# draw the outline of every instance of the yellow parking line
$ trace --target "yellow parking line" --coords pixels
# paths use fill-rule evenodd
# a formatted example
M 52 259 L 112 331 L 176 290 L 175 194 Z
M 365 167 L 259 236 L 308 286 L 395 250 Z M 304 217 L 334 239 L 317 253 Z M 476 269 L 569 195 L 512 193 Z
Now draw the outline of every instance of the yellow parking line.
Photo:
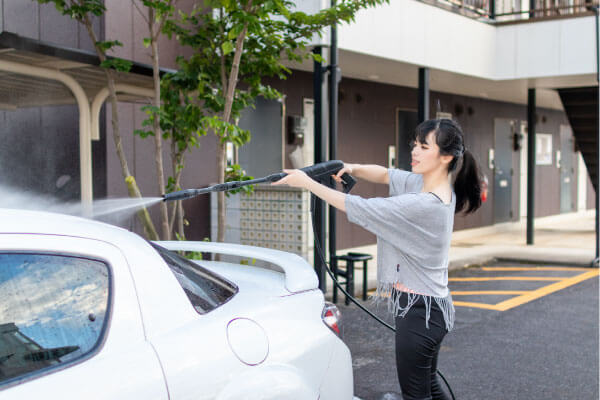
M 576 271 L 586 271 L 590 268 L 576 267 L 481 267 L 480 269 L 484 271 L 571 271 L 569 270 Z
M 492 310 L 496 310 L 497 312 L 497 308 L 495 305 L 482 303 L 470 302 L 459 301 L 455 301 L 452 303 L 456 306 L 461 306 L 479 308 Z
M 519 295 L 529 293 L 529 291 L 521 291 L 517 290 L 509 291 L 511 290 L 506 291 L 498 290 L 484 290 L 482 291 L 452 291 L 451 294 L 454 295 Z
M 570 277 L 527 277 L 511 276 L 506 277 L 461 277 L 449 278 L 448 281 L 494 281 L 503 280 L 526 281 L 559 281 Z
M 498 311 L 505 311 L 549 294 L 581 282 L 590 278 L 596 277 L 599 275 L 600 271 L 596 269 L 597 270 L 592 270 L 576 276 L 564 279 L 559 282 L 554 283 L 522 295 L 496 304 L 495 306 Z

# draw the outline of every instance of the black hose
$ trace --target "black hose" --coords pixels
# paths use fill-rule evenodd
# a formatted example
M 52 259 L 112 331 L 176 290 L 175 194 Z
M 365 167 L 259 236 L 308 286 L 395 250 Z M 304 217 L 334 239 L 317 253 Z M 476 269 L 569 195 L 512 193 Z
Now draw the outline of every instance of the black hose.
M 365 307 L 354 297 L 349 294 L 337 280 L 331 270 L 329 265 L 325 260 L 316 231 L 316 225 L 315 216 L 313 212 L 316 200 L 316 196 L 312 195 L 311 203 L 312 201 L 311 208 L 310 207 L 313 230 L 313 234 L 316 245 L 315 247 L 324 266 L 328 274 L 331 278 L 333 282 L 342 292 L 347 298 L 382 325 L 396 333 L 396 329 L 377 316 Z M 439 369 L 436 372 L 444 382 L 450 393 L 453 400 L 456 400 L 455 396 L 448 382 Z

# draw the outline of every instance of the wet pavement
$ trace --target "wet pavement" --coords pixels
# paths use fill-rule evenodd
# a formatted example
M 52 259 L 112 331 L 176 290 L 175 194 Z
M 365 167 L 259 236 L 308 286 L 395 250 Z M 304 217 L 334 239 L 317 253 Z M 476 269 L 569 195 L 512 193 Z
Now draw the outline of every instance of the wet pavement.
M 598 319 L 599 315 L 598 294 L 598 270 L 569 265 L 519 264 L 512 262 L 498 262 L 479 268 L 468 268 L 451 271 L 449 283 L 456 306 L 456 318 L 455 329 L 445 337 L 440 351 L 439 368 L 450 383 L 457 399 L 598 399 Z M 394 333 L 378 324 L 354 305 L 344 306 L 342 301 L 337 301 L 344 319 L 344 339 L 352 351 L 355 382 L 355 395 L 363 400 L 400 399 L 400 391 L 395 366 Z M 386 313 L 384 305 L 376 313 L 390 323 L 394 322 Z

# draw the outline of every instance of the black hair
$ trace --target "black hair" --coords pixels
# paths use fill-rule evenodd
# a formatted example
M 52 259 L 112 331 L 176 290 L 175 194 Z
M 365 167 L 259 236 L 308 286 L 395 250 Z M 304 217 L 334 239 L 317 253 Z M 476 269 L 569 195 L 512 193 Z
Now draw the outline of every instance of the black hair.
M 467 214 L 474 212 L 481 206 L 481 175 L 479 166 L 476 160 L 470 152 L 465 148 L 463 132 L 459 124 L 452 119 L 433 119 L 427 120 L 421 123 L 416 127 L 414 139 L 421 143 L 426 143 L 426 138 L 433 131 L 436 143 L 440 150 L 440 155 L 452 155 L 453 158 L 448 167 L 448 174 L 457 169 L 459 161 L 461 161 L 461 166 L 454 181 L 454 190 L 456 194 L 456 206 L 455 213 L 463 211 Z

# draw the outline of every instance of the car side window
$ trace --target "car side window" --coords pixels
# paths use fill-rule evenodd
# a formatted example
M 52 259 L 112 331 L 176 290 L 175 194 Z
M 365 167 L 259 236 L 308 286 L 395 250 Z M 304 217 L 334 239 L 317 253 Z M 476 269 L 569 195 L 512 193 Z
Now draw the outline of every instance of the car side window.
M 209 312 L 226 302 L 236 294 L 238 289 L 235 285 L 225 279 L 181 256 L 175 252 L 166 249 L 154 243 L 150 243 L 165 261 L 178 281 L 196 311 L 201 314 Z
M 77 360 L 92 352 L 101 340 L 106 326 L 110 280 L 108 266 L 103 262 L 84 258 L 52 254 L 0 253 L 0 387 L 13 381 L 32 376 Z

